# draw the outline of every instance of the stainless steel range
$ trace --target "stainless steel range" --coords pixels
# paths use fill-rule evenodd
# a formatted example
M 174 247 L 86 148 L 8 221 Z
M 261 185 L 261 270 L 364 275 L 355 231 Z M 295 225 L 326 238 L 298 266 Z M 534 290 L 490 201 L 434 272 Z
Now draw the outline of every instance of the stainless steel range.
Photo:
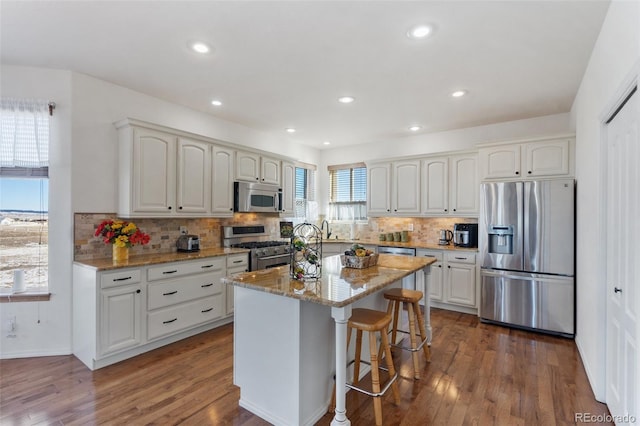
M 266 233 L 264 225 L 253 225 L 249 226 L 223 226 L 223 247 L 240 248 L 250 249 L 249 260 L 249 270 L 251 271 L 270 268 L 290 264 L 290 242 L 287 240 L 270 240 L 270 235 Z

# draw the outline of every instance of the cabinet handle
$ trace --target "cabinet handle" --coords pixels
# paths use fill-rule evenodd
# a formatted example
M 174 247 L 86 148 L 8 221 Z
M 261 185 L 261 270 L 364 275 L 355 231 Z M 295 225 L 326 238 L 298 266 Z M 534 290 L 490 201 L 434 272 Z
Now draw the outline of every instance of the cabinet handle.
M 164 296 L 170 295 L 177 294 L 177 290 L 174 291 L 165 293 L 163 293 L 163 297 Z
M 387 212 L 390 212 L 390 209 L 387 209 Z
M 447 266 L 450 270 L 451 266 L 450 265 Z
M 174 318 L 174 319 L 166 321 L 163 321 L 163 324 L 167 324 L 177 321 L 177 318 Z
M 164 271 L 163 274 L 172 274 L 177 272 L 177 270 L 173 270 L 169 271 Z
M 532 171 L 528 171 L 528 174 L 532 174 Z
M 212 283 L 207 283 L 209 284 L 204 284 L 200 286 L 203 288 L 210 287 L 214 284 Z
M 449 209 L 444 209 L 444 212 L 447 212 L 448 210 Z
M 455 259 L 462 260 L 467 260 L 467 258 L 465 257 L 454 257 Z
M 442 265 L 438 265 L 439 268 L 442 268 Z
M 455 208 L 453 210 L 454 212 L 457 211 Z
M 202 310 L 201 313 L 205 313 L 209 312 L 213 310 L 213 308 L 209 308 L 209 309 Z
M 173 208 L 170 206 L 168 206 L 168 210 L 171 210 Z
M 622 289 L 617 287 L 614 287 L 614 292 L 617 293 L 622 292 Z
M 141 291 L 139 288 L 136 292 L 137 294 L 141 293 Z
M 256 176 L 256 180 L 259 180 L 258 176 L 257 178 Z
M 519 175 L 519 171 L 515 171 L 515 174 L 518 175 Z
M 119 278 L 113 279 L 114 282 L 123 281 L 129 280 L 133 278 L 130 275 L 129 277 L 121 278 Z
M 397 212 L 397 209 L 394 209 L 394 212 Z
M 228 209 L 231 211 L 233 211 L 233 208 Z
M 241 263 L 245 261 L 243 260 L 235 260 L 231 263 L 237 264 L 235 263 Z
M 200 267 L 203 269 L 205 269 L 213 267 L 215 265 L 204 265 Z
M 182 210 L 184 208 L 181 206 L 180 205 L 179 210 Z

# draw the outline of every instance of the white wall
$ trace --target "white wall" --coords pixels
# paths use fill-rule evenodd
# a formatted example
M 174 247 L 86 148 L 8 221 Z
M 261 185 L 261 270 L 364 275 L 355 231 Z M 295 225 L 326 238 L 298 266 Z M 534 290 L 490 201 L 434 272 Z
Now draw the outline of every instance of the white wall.
M 601 177 L 603 172 L 601 150 L 602 127 L 603 115 L 634 67 L 640 59 L 640 2 L 613 1 L 610 7 L 583 78 L 571 112 L 576 129 L 577 222 L 577 328 L 576 341 L 592 387 L 598 401 L 605 401 L 605 329 L 606 310 L 605 257 L 604 245 L 605 226 L 616 231 L 623 229 L 624 224 L 603 223 L 605 195 Z
M 49 220 L 55 225 L 49 228 L 49 288 L 52 294 L 50 302 L 0 303 L 0 321 L 2 332 L 0 336 L 0 357 L 21 357 L 43 355 L 69 354 L 71 350 L 70 322 L 71 318 L 71 269 L 73 254 L 73 234 L 72 195 L 69 189 L 71 185 L 71 120 L 72 114 L 71 91 L 71 73 L 67 71 L 2 66 L 0 73 L 0 91 L 4 97 L 36 98 L 54 101 L 57 105 L 51 122 L 50 135 L 50 179 Z M 17 327 L 16 338 L 6 338 L 6 317 L 15 314 Z
M 318 200 L 321 206 L 326 206 L 328 199 L 328 185 L 323 183 L 328 182 L 328 175 L 327 166 L 373 160 L 414 155 L 421 155 L 441 152 L 474 149 L 477 144 L 506 140 L 513 140 L 573 132 L 569 113 L 554 115 L 454 130 L 450 131 L 410 136 L 381 143 L 373 143 L 321 151 L 320 162 L 318 166 Z

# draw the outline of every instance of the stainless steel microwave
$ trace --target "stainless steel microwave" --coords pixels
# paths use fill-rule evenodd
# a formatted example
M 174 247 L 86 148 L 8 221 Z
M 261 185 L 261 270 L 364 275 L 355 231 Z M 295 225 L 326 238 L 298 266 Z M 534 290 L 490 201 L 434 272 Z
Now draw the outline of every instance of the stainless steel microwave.
M 282 189 L 275 185 L 265 184 L 260 183 L 242 182 L 234 182 L 234 212 L 266 212 L 271 213 L 282 211 Z

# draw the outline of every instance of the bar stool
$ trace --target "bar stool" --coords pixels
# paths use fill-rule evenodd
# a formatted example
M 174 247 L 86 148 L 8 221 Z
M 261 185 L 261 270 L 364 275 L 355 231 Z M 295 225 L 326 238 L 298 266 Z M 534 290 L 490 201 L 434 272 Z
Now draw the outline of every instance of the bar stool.
M 350 342 L 352 329 L 356 329 L 356 340 L 355 359 L 348 364 L 354 364 L 354 372 L 353 383 L 345 385 L 349 388 L 373 397 L 375 420 L 377 426 L 382 425 L 382 407 L 381 398 L 391 386 L 396 406 L 400 401 L 400 396 L 396 380 L 398 375 L 394 368 L 392 356 L 388 340 L 388 327 L 391 321 L 391 316 L 384 312 L 370 309 L 357 308 L 352 310 L 352 314 L 348 322 L 347 337 L 347 349 Z M 372 392 L 356 386 L 359 382 L 360 362 L 371 366 Z M 362 334 L 364 330 L 369 333 L 370 362 L 361 361 Z M 384 352 L 387 365 L 386 369 L 379 366 L 379 357 L 375 332 L 379 332 L 381 341 L 380 348 L 380 353 Z M 379 369 L 387 370 L 390 377 L 381 389 Z M 331 407 L 335 405 L 335 386 L 334 388 Z
M 427 336 L 423 316 L 418 302 L 423 298 L 423 292 L 399 288 L 394 288 L 384 293 L 384 298 L 389 300 L 387 313 L 390 317 L 393 312 L 393 326 L 391 330 L 391 346 L 412 352 L 414 368 L 414 379 L 420 379 L 418 352 L 423 350 L 427 362 L 430 362 L 430 350 L 427 344 Z M 406 303 L 408 307 L 409 331 L 398 329 L 398 317 L 403 308 L 402 303 Z M 395 344 L 397 333 L 409 334 L 411 347 Z M 421 338 L 421 342 L 418 344 L 417 340 L 415 323 L 417 319 Z

